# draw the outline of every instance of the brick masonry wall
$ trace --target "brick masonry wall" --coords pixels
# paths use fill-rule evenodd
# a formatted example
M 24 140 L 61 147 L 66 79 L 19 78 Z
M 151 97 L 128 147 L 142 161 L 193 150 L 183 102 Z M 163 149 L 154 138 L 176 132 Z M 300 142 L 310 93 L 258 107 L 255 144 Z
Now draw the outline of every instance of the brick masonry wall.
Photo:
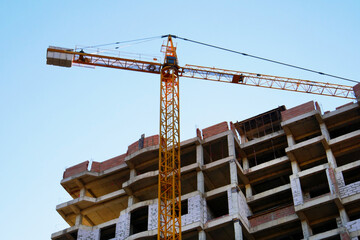
M 345 185 L 345 182 L 343 178 L 342 172 L 336 172 L 335 174 L 338 185 L 340 196 L 342 198 L 343 198 L 356 194 L 360 193 L 360 181 L 352 183 L 348 185 Z
M 126 154 L 122 154 L 122 155 L 112 158 L 103 162 L 101 162 L 100 167 L 100 172 L 104 171 L 113 167 L 123 164 L 125 161 Z
M 91 165 L 91 171 L 94 172 L 100 172 L 100 170 L 101 162 L 99 162 L 93 161 Z
M 130 213 L 125 213 L 120 215 L 118 222 L 116 226 L 116 239 L 118 240 L 122 240 L 127 238 L 130 234 Z
M 312 111 L 315 110 L 315 106 L 313 101 L 311 101 L 306 103 L 305 103 L 295 107 L 289 109 L 281 112 L 282 120 L 283 121 L 285 121 L 295 117 Z
M 144 140 L 144 148 L 157 145 L 159 144 L 159 135 L 154 135 L 152 136 L 146 137 Z M 126 155 L 129 155 L 139 150 L 139 141 L 137 141 L 132 144 L 128 146 L 128 149 Z
M 221 122 L 221 123 L 211 126 L 202 130 L 203 139 L 210 137 L 215 135 L 229 130 L 227 122 Z
M 148 230 L 153 230 L 157 229 L 158 221 L 158 205 L 157 203 L 155 204 L 149 205 L 148 212 Z
M 229 213 L 231 215 L 236 213 L 236 209 L 238 209 L 238 213 L 239 213 L 243 221 L 245 221 L 246 224 L 247 222 L 247 226 L 248 228 L 250 224 L 248 218 L 248 217 L 252 215 L 252 213 L 248 205 L 245 197 L 241 191 L 235 192 L 234 192 L 230 189 L 228 189 L 227 192 L 228 199 Z M 231 195 L 233 194 L 237 194 L 237 200 L 238 200 L 237 204 L 237 208 L 233 206 L 232 196 Z
M 202 134 L 200 129 L 198 128 L 196 128 L 196 136 L 200 139 L 202 139 Z
M 347 223 L 346 226 L 347 230 L 350 232 L 352 232 L 360 230 L 360 219 L 358 219 Z
M 134 153 L 139 150 L 139 141 L 136 141 L 128 146 L 127 153 L 107 160 L 103 162 L 99 162 L 93 161 L 91 167 L 91 172 L 101 172 L 124 163 L 124 160 L 126 156 Z M 204 129 L 201 131 L 197 129 L 196 133 L 199 138 L 207 138 L 215 135 L 229 130 L 227 122 L 223 122 L 218 124 L 217 124 Z M 63 175 L 63 179 L 69 177 L 81 172 L 88 170 L 89 160 L 79 164 L 72 167 L 66 169 Z M 144 148 L 148 147 L 153 146 L 159 145 L 159 135 L 155 135 L 144 138 Z M 235 130 L 231 122 L 231 128 L 235 134 Z
M 200 222 L 199 221 L 203 222 L 203 217 L 202 213 L 203 205 L 203 200 L 200 195 L 195 195 L 197 196 L 192 197 L 187 200 L 188 202 L 188 214 L 182 215 L 182 220 L 181 218 L 182 223 L 182 227 L 183 226 L 196 222 Z
M 265 214 L 258 216 L 255 217 L 250 219 L 250 223 L 251 227 L 254 227 L 259 225 L 270 221 L 279 219 L 296 213 L 295 212 L 294 206 L 287 206 L 289 207 L 282 208 L 278 210 Z
M 100 238 L 100 229 L 90 230 L 80 228 L 78 231 L 78 235 L 77 240 L 99 240 Z
M 356 85 L 353 87 L 353 88 L 355 96 L 359 101 L 360 99 L 360 83 Z
M 101 172 L 116 166 L 120 165 L 125 162 L 125 158 L 126 156 L 135 152 L 139 150 L 139 142 L 137 141 L 132 144 L 128 146 L 127 154 L 123 154 L 113 158 L 107 160 L 102 162 L 95 162 L 97 161 L 92 162 L 91 169 L 92 172 Z M 84 162 L 66 169 L 63 175 L 63 178 L 66 178 L 87 170 L 88 170 L 89 160 Z M 147 137 L 144 140 L 144 148 L 146 147 L 155 146 L 159 144 L 159 135 L 155 135 Z
M 82 172 L 85 171 L 87 171 L 88 167 L 89 161 L 86 161 L 81 163 L 66 169 L 64 173 L 63 174 L 63 178 L 66 178 Z

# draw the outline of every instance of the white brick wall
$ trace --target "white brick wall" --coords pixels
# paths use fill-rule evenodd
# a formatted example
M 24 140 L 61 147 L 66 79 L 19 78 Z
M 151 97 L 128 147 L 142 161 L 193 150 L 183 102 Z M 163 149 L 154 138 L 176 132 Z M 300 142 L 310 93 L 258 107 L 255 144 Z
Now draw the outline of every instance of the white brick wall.
M 241 191 L 236 192 L 232 192 L 231 189 L 228 189 L 227 192 L 228 201 L 229 213 L 231 215 L 236 213 L 236 208 L 237 210 L 238 208 L 238 212 L 242 218 L 248 225 L 249 227 L 249 222 L 247 217 L 251 215 L 252 214 L 250 209 L 248 205 L 245 197 Z M 236 194 L 238 202 L 237 203 L 237 208 L 234 205 L 233 207 L 232 195 L 230 194 Z
M 158 203 L 150 205 L 149 204 L 148 213 L 148 230 L 153 230 L 157 229 L 158 219 Z
M 336 174 L 335 174 L 338 184 L 339 189 L 340 197 L 343 198 L 356 194 L 360 193 L 360 181 L 352 183 L 348 185 L 345 185 L 345 182 L 343 178 L 342 172 L 336 172 Z
M 78 231 L 78 235 L 77 240 L 99 240 L 100 238 L 100 229 L 91 230 L 85 229 L 80 228 Z
M 119 220 L 116 226 L 116 239 L 118 240 L 122 240 L 126 238 L 130 235 L 130 213 L 125 213 L 121 215 L 120 214 Z
M 202 211 L 203 207 L 203 201 L 200 195 L 195 195 L 197 196 L 192 197 L 187 200 L 188 202 L 188 214 L 183 215 L 182 218 L 182 226 L 183 226 L 196 222 L 201 221 L 202 223 L 203 219 Z
M 349 232 L 352 232 L 360 230 L 360 219 L 358 219 L 347 223 L 346 225 L 346 229 L 347 228 Z

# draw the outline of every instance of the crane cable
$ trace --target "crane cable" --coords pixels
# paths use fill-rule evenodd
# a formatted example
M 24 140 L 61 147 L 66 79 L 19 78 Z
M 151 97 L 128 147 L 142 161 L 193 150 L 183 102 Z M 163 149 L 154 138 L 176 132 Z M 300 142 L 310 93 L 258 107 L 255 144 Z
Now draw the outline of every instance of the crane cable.
M 277 64 L 283 65 L 285 66 L 294 68 L 310 72 L 315 73 L 322 75 L 339 79 L 356 83 L 360 83 L 360 82 L 355 80 L 338 76 L 329 74 L 322 72 L 302 67 L 278 61 L 265 58 L 245 53 L 225 48 L 205 43 L 185 38 L 173 35 L 171 35 L 171 37 L 176 38 L 198 44 L 226 51 L 245 56 L 254 58 L 265 61 L 271 62 Z M 163 35 L 162 38 L 170 36 L 168 35 Z
M 89 46 L 82 47 L 82 49 L 91 48 L 95 48 L 107 46 L 112 45 L 114 45 L 126 43 L 138 42 L 140 43 L 145 42 L 159 38 L 161 38 L 164 36 L 153 36 L 155 37 L 151 37 L 138 39 L 123 41 L 110 43 L 102 44 L 97 45 Z M 116 49 L 119 47 L 114 48 Z

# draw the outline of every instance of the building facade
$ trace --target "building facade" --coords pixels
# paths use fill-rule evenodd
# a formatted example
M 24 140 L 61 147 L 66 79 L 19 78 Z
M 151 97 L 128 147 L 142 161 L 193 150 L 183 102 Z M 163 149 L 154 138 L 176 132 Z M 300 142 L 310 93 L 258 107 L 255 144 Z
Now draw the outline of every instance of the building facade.
M 223 122 L 201 130 L 197 129 L 196 137 L 181 142 L 182 206 L 182 239 L 237 239 L 348 239 L 357 240 L 360 235 L 360 107 L 358 102 L 344 105 L 331 112 L 322 113 L 317 103 L 309 102 L 290 109 L 282 106 L 240 122 L 232 123 Z M 143 137 L 128 147 L 127 153 L 103 162 L 84 162 L 65 170 L 61 184 L 73 199 L 59 205 L 55 208 L 71 227 L 52 234 L 52 240 L 63 240 L 67 239 L 90 240 L 156 239 L 157 229 L 158 135 L 148 137 Z

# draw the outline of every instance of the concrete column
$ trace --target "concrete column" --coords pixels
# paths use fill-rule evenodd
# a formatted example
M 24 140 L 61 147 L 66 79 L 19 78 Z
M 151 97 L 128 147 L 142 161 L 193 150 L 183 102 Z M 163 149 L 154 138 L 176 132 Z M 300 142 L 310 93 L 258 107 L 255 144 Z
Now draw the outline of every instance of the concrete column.
M 304 239 L 309 238 L 312 234 L 313 236 L 312 230 L 307 220 L 302 220 L 301 223 L 303 233 Z
M 347 226 L 345 225 L 349 222 L 349 218 L 347 213 L 345 209 L 343 208 L 339 210 L 339 213 L 342 224 L 342 226 Z
M 291 160 L 291 165 L 293 174 L 296 174 L 301 171 L 301 170 L 297 161 L 295 160 Z
M 246 135 L 244 134 L 240 134 L 241 143 L 245 143 L 247 140 Z
M 327 128 L 325 123 L 320 123 L 320 129 L 322 134 L 326 139 L 328 142 L 330 139 L 330 135 Z
M 246 184 L 245 186 L 246 192 L 246 196 L 247 198 L 252 196 L 253 194 L 252 193 L 252 189 L 250 184 Z
M 128 207 L 132 206 L 136 201 L 136 198 L 133 196 L 129 196 L 128 201 Z M 134 178 L 136 175 L 136 170 L 134 169 L 130 169 L 130 180 Z
M 287 137 L 288 146 L 290 147 L 296 144 L 292 134 L 288 134 Z
M 75 222 L 75 226 L 78 226 L 82 224 L 83 216 L 80 214 L 79 213 L 76 217 Z
M 243 167 L 244 172 L 245 171 L 249 169 L 249 162 L 247 158 L 248 157 L 244 157 L 243 159 L 242 157 Z
M 235 161 L 237 161 L 235 151 L 235 143 L 233 133 L 227 135 L 228 147 L 229 156 L 234 158 L 229 162 L 230 166 L 230 182 L 233 183 L 238 184 L 237 167 Z
M 77 214 L 78 212 L 78 214 L 75 219 L 75 224 L 76 226 L 81 225 L 83 220 L 83 216 L 80 212 L 80 211 L 76 206 L 75 209 L 72 209 L 76 211 Z M 84 197 L 86 193 L 86 190 L 84 186 L 83 188 L 81 188 L 79 193 L 79 197 Z
M 237 170 L 237 166 L 235 162 L 236 161 L 238 160 L 234 159 L 229 162 L 230 174 L 230 183 L 234 183 L 234 184 L 238 185 L 238 179 Z
M 132 206 L 135 202 L 135 197 L 133 196 L 129 196 L 128 201 L 128 207 Z
M 229 215 L 236 214 L 240 213 L 239 212 L 239 208 L 238 189 L 236 188 L 231 188 L 230 192 L 229 190 L 228 192 L 230 199 L 227 199 L 231 201 L 231 205 L 229 202 Z
M 198 239 L 201 240 L 206 240 L 206 234 L 204 230 L 200 230 L 198 234 Z
M 197 190 L 202 193 L 205 193 L 204 176 L 204 175 L 202 171 L 198 171 L 197 174 Z
M 235 149 L 235 145 L 234 136 L 232 132 L 231 133 L 227 135 L 228 146 L 228 150 L 229 156 L 234 156 L 232 157 L 236 158 Z
M 130 169 L 130 179 L 134 178 L 136 175 L 136 170 L 134 169 Z
M 84 197 L 86 194 L 86 189 L 85 188 L 81 188 L 80 190 L 79 197 Z
M 326 149 L 326 154 L 328 162 L 331 167 L 335 169 L 336 167 L 337 169 L 337 165 L 335 157 L 333 154 L 332 150 L 329 148 L 330 149 Z
M 235 240 L 243 240 L 243 237 L 242 228 L 239 220 L 235 220 L 237 221 L 234 221 L 234 226 Z
M 204 164 L 204 160 L 203 147 L 202 145 L 197 145 L 196 148 L 196 160 L 198 164 L 199 162 L 200 167 Z
M 303 195 L 302 191 L 299 177 L 297 177 L 293 175 L 290 176 L 290 181 L 292 193 L 294 205 L 296 206 L 302 204 L 303 204 Z
M 205 191 L 204 175 L 202 171 L 201 170 L 197 172 L 197 190 L 201 192 L 202 193 L 206 192 Z M 200 168 L 201 169 L 204 164 L 203 151 L 203 146 L 201 145 L 197 145 L 196 148 L 196 162 L 199 164 Z

